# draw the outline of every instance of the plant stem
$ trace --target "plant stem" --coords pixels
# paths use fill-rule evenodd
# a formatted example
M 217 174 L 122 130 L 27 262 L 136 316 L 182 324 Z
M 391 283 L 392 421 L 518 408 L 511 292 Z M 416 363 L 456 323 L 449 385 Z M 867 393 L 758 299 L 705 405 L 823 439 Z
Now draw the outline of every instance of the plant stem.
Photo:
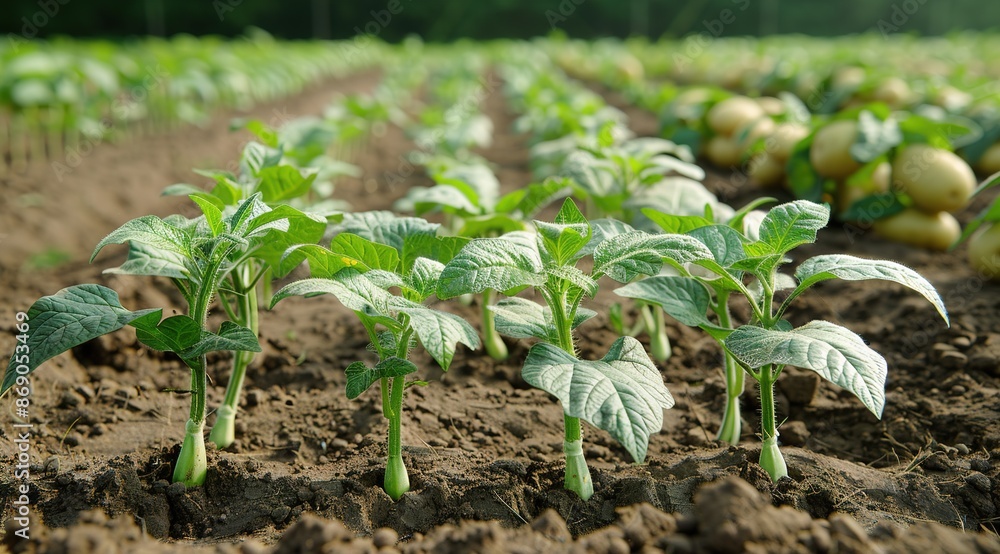
M 505 343 L 497 332 L 495 326 L 495 315 L 489 308 L 493 303 L 495 296 L 495 291 L 491 289 L 486 289 L 482 294 L 481 316 L 483 329 L 483 341 L 487 352 L 494 360 L 503 360 L 507 358 L 509 353 Z
M 564 482 L 564 488 L 574 492 L 583 500 L 587 500 L 594 494 L 593 483 L 582 448 L 582 425 L 579 418 L 569 416 L 564 413 L 564 453 L 566 460 L 566 466 Z M 553 295 L 549 297 L 557 302 L 550 302 L 560 343 L 558 346 L 571 355 L 576 356 L 570 316 L 566 312 L 566 294 Z
M 399 499 L 402 495 L 410 489 L 410 485 L 407 471 L 401 455 L 401 417 L 403 390 L 405 386 L 404 376 L 393 378 L 391 382 L 389 423 L 388 436 L 388 452 L 384 484 L 384 490 L 394 501 Z
M 760 387 L 761 415 L 761 425 L 762 449 L 759 463 L 768 473 L 775 482 L 788 475 L 784 459 L 777 442 L 778 435 L 776 424 L 773 388 L 776 376 L 772 366 L 768 365 L 761 369 L 758 380 Z
M 660 362 L 664 362 L 668 360 L 672 354 L 672 350 L 669 338 L 666 334 L 664 312 L 660 307 L 646 304 L 642 308 L 644 314 L 643 318 L 646 319 L 646 314 L 649 313 L 649 319 L 647 323 L 647 333 L 650 339 L 651 352 L 653 359 Z
M 741 409 L 740 402 L 744 387 L 745 374 L 743 369 L 736 360 L 723 346 L 724 364 L 726 388 L 726 400 L 722 422 L 716 439 L 732 444 L 738 444 L 742 433 Z M 728 302 L 729 292 L 719 292 L 716 310 L 720 326 L 728 329 L 732 329 L 732 320 Z
M 185 426 L 185 434 L 173 475 L 173 482 L 182 482 L 188 487 L 197 487 L 204 483 L 207 473 L 207 459 L 203 431 L 204 427 L 205 399 L 204 391 L 207 387 L 207 380 L 205 368 L 207 361 L 204 355 L 200 359 L 200 368 L 192 368 L 191 388 L 193 392 L 189 418 Z
M 236 351 L 233 358 L 233 366 L 222 406 L 217 411 L 216 421 L 208 439 L 221 449 L 230 446 L 235 440 L 235 419 L 238 409 L 239 401 L 247 367 L 251 364 L 255 357 L 254 352 Z M 255 288 L 243 289 L 243 285 L 250 276 L 250 267 L 237 269 L 234 275 L 234 280 L 239 294 L 236 314 L 238 318 L 237 323 L 248 328 L 256 335 L 259 328 L 259 318 L 257 292 Z

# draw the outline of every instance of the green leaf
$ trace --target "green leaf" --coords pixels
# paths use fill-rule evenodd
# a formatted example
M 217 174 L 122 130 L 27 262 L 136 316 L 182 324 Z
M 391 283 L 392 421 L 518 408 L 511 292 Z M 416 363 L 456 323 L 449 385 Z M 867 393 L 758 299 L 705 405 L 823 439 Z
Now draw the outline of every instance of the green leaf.
M 518 219 L 505 214 L 494 214 L 484 216 L 468 217 L 464 219 L 463 226 L 459 229 L 458 234 L 464 237 L 487 237 L 501 235 L 510 232 L 524 230 L 526 229 L 525 223 Z
M 430 234 L 416 234 L 405 238 L 401 255 L 401 273 L 409 273 L 417 259 L 423 257 L 445 264 L 449 262 L 472 239 L 465 237 L 446 236 L 441 237 Z
M 903 136 L 898 123 L 891 117 L 883 121 L 867 110 L 861 110 L 858 119 L 858 133 L 855 141 L 850 148 L 850 156 L 860 163 L 867 163 L 881 156 L 902 142 Z
M 347 382 L 346 387 L 346 394 L 349 399 L 357 398 L 373 384 L 383 378 L 392 378 L 407 375 L 414 372 L 418 369 L 411 361 L 396 357 L 390 357 L 378 362 L 374 368 L 368 368 L 361 361 L 351 363 L 346 369 Z
M 269 167 L 275 166 L 280 162 L 282 155 L 281 149 L 270 148 L 258 142 L 248 142 L 241 155 L 240 164 L 241 172 L 246 175 L 259 176 L 262 170 Z
M 199 187 L 190 184 L 182 183 L 178 183 L 165 187 L 161 192 L 161 196 L 188 196 L 192 194 L 204 194 L 205 191 Z
M 214 202 L 210 201 L 206 195 L 200 193 L 198 194 L 192 194 L 188 197 L 197 204 L 201 209 L 213 237 L 217 236 L 224 232 L 225 228 L 222 211 Z
M 437 296 L 444 299 L 470 293 L 476 294 L 488 289 L 504 291 L 525 286 L 543 286 L 547 279 L 542 261 L 537 250 L 522 242 L 503 237 L 478 239 L 469 242 L 446 266 L 439 281 Z
M 421 218 L 409 217 L 398 217 L 388 211 L 372 211 L 374 212 L 350 213 L 346 214 L 339 230 L 355 234 L 374 242 L 390 246 L 400 252 L 404 261 L 408 259 L 407 244 L 415 241 L 428 240 L 420 237 L 434 237 L 441 225 L 433 224 Z M 408 268 L 404 262 L 404 271 Z M 410 260 L 415 259 L 414 255 Z
M 323 238 L 327 225 L 326 219 L 319 215 L 303 212 L 286 205 L 279 205 L 269 213 L 277 217 L 281 217 L 289 224 L 285 230 L 272 229 L 259 240 L 253 252 L 254 257 L 265 261 L 272 269 L 276 277 L 284 277 L 302 262 L 303 258 L 293 256 L 285 259 L 284 255 L 289 248 L 301 244 L 314 244 Z
M 906 206 L 900 199 L 898 195 L 892 192 L 885 192 L 870 195 L 860 199 L 851 204 L 839 217 L 844 221 L 858 221 L 867 222 L 892 216 L 905 210 Z M 878 214 L 879 218 L 874 218 L 872 214 Z
M 674 401 L 664 384 L 659 372 L 635 338 L 623 337 L 616 340 L 606 356 L 600 361 L 583 361 L 548 343 L 538 343 L 531 348 L 525 361 L 522 374 L 526 382 L 557 397 L 561 403 L 566 415 L 582 419 L 608 432 L 640 463 L 644 461 L 650 435 L 661 430 L 663 421 L 663 410 L 672 407 Z
M 110 274 L 156 276 L 179 279 L 188 279 L 190 274 L 186 264 L 187 259 L 182 255 L 175 252 L 157 249 L 146 244 L 137 242 L 130 242 L 128 254 L 126 260 L 121 266 L 104 270 L 103 273 Z
M 575 266 L 567 265 L 562 266 L 556 265 L 546 267 L 546 273 L 553 278 L 567 281 L 584 292 L 587 296 L 592 297 L 598 292 L 598 283 L 593 279 Z
M 943 301 L 933 285 L 915 271 L 895 262 L 883 260 L 870 260 L 841 254 L 815 256 L 804 261 L 796 269 L 795 276 L 799 283 L 792 295 L 796 296 L 806 289 L 821 281 L 837 278 L 852 281 L 877 279 L 899 283 L 919 293 L 931 303 L 947 324 L 950 321 Z
M 412 268 L 405 278 L 405 282 L 408 287 L 416 293 L 421 301 L 436 293 L 438 282 L 445 266 L 440 262 L 419 256 L 415 261 Z
M 178 315 L 167 318 L 162 321 L 154 320 L 147 318 L 133 322 L 138 340 L 153 350 L 180 353 L 194 346 L 202 338 L 202 329 L 198 323 L 190 317 L 185 315 Z
M 299 169 L 289 165 L 262 168 L 258 176 L 260 180 L 254 192 L 261 192 L 264 203 L 273 204 L 307 195 L 316 179 L 316 174 L 303 176 Z
M 310 297 L 325 294 L 332 294 L 346 307 L 357 312 L 370 310 L 379 315 L 392 315 L 392 305 L 396 297 L 372 283 L 360 273 L 353 269 L 347 268 L 339 272 L 331 278 L 316 278 L 300 280 L 285 286 L 276 293 L 271 303 L 271 307 L 281 300 L 291 296 L 299 296 Z
M 354 267 L 360 271 L 365 271 L 369 269 L 379 269 L 394 272 L 399 271 L 399 254 L 394 248 L 373 242 L 360 236 L 349 233 L 340 233 L 332 239 L 330 250 L 334 256 L 341 256 L 347 266 Z
M 694 238 L 683 235 L 648 234 L 642 231 L 633 231 L 625 234 L 616 236 L 599 244 L 594 251 L 594 265 L 593 274 L 602 273 L 619 282 L 628 282 L 640 275 L 656 275 L 661 270 L 663 258 L 668 258 L 682 265 L 700 259 L 713 259 L 713 254 L 706 246 Z
M 179 254 L 185 257 L 191 257 L 190 238 L 184 231 L 155 216 L 142 216 L 127 222 L 100 241 L 91 255 L 90 262 L 94 260 L 99 252 L 108 244 L 121 244 L 128 241 L 143 243 L 153 248 Z
M 881 417 L 884 405 L 884 391 L 887 368 L 885 360 L 852 331 L 826 321 L 812 321 L 801 327 L 788 331 L 769 330 L 753 326 L 741 326 L 725 339 L 726 348 L 742 362 L 752 368 L 759 368 L 769 364 L 792 365 L 814 371 L 827 380 L 852 392 L 876 417 Z
M 447 371 L 454 356 L 455 351 L 459 342 L 473 349 L 478 348 L 480 343 L 477 332 L 467 321 L 456 315 L 436 310 L 411 302 L 397 302 L 403 299 L 397 299 L 396 306 L 398 310 L 410 316 L 410 325 L 414 330 L 424 348 L 439 365 L 443 370 Z
M 488 308 L 495 314 L 495 323 L 497 331 L 502 334 L 514 338 L 536 338 L 546 342 L 553 343 L 557 342 L 557 333 L 551 309 L 529 300 L 517 297 L 503 298 L 495 305 Z M 594 311 L 583 308 L 579 308 L 572 324 L 573 329 L 597 315 Z
M 745 239 L 741 233 L 726 225 L 709 225 L 692 230 L 687 234 L 706 246 L 712 253 L 715 260 L 723 267 L 729 267 L 746 257 L 744 245 Z
M 661 212 L 651 208 L 642 208 L 641 212 L 654 223 L 664 230 L 665 233 L 686 234 L 690 231 L 700 227 L 711 225 L 714 223 L 704 217 L 689 215 L 674 215 Z
M 560 210 L 555 219 L 555 223 L 536 221 L 534 223 L 545 252 L 555 260 L 558 265 L 563 265 L 573 260 L 575 255 L 587 244 L 591 237 L 591 226 L 576 206 L 572 199 L 567 199 Z
M 453 213 L 463 216 L 480 214 L 481 210 L 461 189 L 445 184 L 440 184 L 430 187 L 411 188 L 406 197 L 395 203 L 395 209 L 406 212 L 412 211 L 418 215 L 422 215 L 436 210 L 448 213 Z
M 782 204 L 771 209 L 761 222 L 760 229 L 760 240 L 771 248 L 774 253 L 783 254 L 800 245 L 815 242 L 818 231 L 826 226 L 829 220 L 830 211 L 828 207 L 805 200 L 798 200 L 788 203 Z
M 34 302 L 27 312 L 29 328 L 27 347 L 30 355 L 20 360 L 17 351 L 11 358 L 4 376 L 1 394 L 6 392 L 16 381 L 18 375 L 16 368 L 20 365 L 26 365 L 29 373 L 54 356 L 97 337 L 116 331 L 137 318 L 153 314 L 158 319 L 160 310 L 149 309 L 132 312 L 121 306 L 117 292 L 93 283 L 65 288 L 50 296 L 45 296 Z
M 570 193 L 571 186 L 567 179 L 550 178 L 541 183 L 533 183 L 524 188 L 519 189 L 501 198 L 494 210 L 499 213 L 508 213 L 517 212 L 524 218 L 531 218 L 550 204 L 554 200 Z
M 698 280 L 689 277 L 673 276 L 656 276 L 631 283 L 613 291 L 620 296 L 635 299 L 661 307 L 669 315 L 684 325 L 702 328 L 717 338 L 723 338 L 730 330 L 722 328 L 711 322 L 707 316 L 711 301 L 710 293 Z
M 336 254 L 321 246 L 312 244 L 291 246 L 284 254 L 279 265 L 283 268 L 295 267 L 303 261 L 307 261 L 311 276 L 315 278 L 332 278 L 337 272 L 360 263 L 348 257 Z

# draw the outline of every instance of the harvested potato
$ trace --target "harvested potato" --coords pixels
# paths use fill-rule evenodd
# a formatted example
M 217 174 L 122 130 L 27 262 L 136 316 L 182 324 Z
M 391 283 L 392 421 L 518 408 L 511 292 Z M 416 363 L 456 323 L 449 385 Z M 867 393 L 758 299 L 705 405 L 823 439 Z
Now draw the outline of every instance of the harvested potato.
M 892 181 L 894 186 L 911 197 L 916 207 L 931 213 L 939 211 L 955 212 L 966 206 L 976 186 L 975 174 L 966 162 L 952 152 L 924 144 L 912 144 L 902 149 L 893 160 L 892 169 Z
M 961 230 L 959 223 L 952 215 L 946 212 L 941 212 L 930 214 L 914 208 L 908 208 L 897 214 L 874 222 L 874 230 L 884 238 L 901 243 L 933 250 L 944 251 L 960 236 Z

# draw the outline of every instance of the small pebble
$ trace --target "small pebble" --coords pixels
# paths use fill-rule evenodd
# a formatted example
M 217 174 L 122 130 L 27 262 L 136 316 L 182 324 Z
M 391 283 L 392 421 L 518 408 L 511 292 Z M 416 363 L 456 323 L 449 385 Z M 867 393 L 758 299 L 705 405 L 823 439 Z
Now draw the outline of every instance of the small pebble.
M 991 468 L 989 461 L 983 458 L 974 458 L 970 460 L 970 469 L 981 472 L 989 472 Z
M 967 391 L 966 387 L 961 385 L 954 385 L 950 390 L 950 394 L 953 396 L 963 396 Z
M 276 523 L 281 523 L 285 521 L 289 516 L 291 511 L 290 507 L 286 506 L 280 506 L 271 511 L 271 516 L 272 520 Z
M 940 360 L 942 366 L 949 369 L 959 369 L 967 366 L 968 358 L 966 355 L 956 351 L 950 351 L 942 354 Z
M 957 451 L 962 455 L 967 455 L 971 452 L 970 451 L 969 447 L 963 443 L 959 443 L 954 446 Z
M 952 339 L 951 344 L 956 347 L 963 349 L 970 347 L 972 345 L 972 341 L 967 337 L 963 336 L 959 336 Z
M 398 539 L 398 535 L 396 531 L 390 528 L 384 527 L 376 530 L 373 535 L 373 543 L 376 548 L 383 548 L 395 545 Z
M 803 421 L 788 421 L 780 427 L 779 434 L 782 443 L 792 446 L 803 446 L 811 435 Z

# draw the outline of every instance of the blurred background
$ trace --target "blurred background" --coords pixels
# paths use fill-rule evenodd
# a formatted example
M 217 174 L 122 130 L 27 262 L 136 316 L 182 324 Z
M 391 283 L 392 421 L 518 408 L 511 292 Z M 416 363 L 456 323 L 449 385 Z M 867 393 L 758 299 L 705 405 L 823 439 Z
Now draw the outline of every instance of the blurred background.
M 461 39 L 524 38 L 547 34 L 556 27 L 577 38 L 616 36 L 678 37 L 707 31 L 717 36 L 763 35 L 792 32 L 820 36 L 867 32 L 942 35 L 954 30 L 990 30 L 1000 24 L 1000 2 L 977 0 L 698 0 L 679 2 L 663 0 L 497 0 L 476 2 L 465 0 L 369 0 L 352 2 L 328 0 L 200 0 L 196 1 L 138 0 L 5 0 L 0 25 L 1 32 L 33 38 L 60 35 L 80 37 L 118 37 L 138 35 L 215 34 L 230 36 L 240 35 L 250 25 L 258 26 L 281 38 L 349 38 L 393 9 L 392 22 L 379 37 L 391 43 L 413 33 L 433 42 Z M 727 23 L 725 9 L 741 16 Z

